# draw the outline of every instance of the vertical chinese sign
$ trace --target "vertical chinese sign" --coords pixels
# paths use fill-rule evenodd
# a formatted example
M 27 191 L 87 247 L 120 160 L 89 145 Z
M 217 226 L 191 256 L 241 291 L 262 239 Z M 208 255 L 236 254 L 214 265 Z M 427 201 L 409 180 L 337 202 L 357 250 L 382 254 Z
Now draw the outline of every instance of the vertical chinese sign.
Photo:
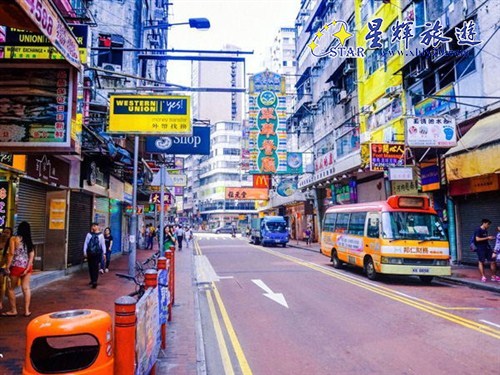
M 8 195 L 9 183 L 6 181 L 0 181 L 0 230 L 1 228 L 2 232 L 6 225 L 8 209 Z
M 250 89 L 249 100 L 250 151 L 250 174 L 287 174 L 286 125 L 286 97 L 284 89 L 284 77 L 278 74 L 265 71 L 265 72 L 253 75 L 250 79 L 249 85 Z

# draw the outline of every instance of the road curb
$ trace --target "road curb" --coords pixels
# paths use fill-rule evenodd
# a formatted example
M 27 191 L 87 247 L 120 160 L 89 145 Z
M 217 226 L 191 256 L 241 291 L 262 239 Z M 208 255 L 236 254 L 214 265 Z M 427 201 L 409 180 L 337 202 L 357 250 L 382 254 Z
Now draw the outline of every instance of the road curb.
M 477 282 L 464 279 L 461 279 L 452 277 L 440 276 L 435 277 L 446 282 L 454 283 L 464 285 L 466 285 L 472 288 L 477 289 L 500 293 L 500 291 L 497 285 L 492 285 L 490 281 L 489 285 L 488 283 Z

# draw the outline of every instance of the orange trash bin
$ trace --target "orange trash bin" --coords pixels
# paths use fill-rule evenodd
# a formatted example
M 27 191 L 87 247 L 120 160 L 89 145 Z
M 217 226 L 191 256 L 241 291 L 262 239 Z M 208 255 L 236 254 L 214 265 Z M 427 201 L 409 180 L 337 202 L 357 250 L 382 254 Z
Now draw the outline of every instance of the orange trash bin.
M 82 374 L 104 375 L 113 374 L 114 358 L 113 353 L 112 320 L 109 314 L 99 310 L 83 309 L 57 312 L 42 315 L 32 320 L 27 327 L 26 357 L 23 369 L 23 375 L 42 374 Z

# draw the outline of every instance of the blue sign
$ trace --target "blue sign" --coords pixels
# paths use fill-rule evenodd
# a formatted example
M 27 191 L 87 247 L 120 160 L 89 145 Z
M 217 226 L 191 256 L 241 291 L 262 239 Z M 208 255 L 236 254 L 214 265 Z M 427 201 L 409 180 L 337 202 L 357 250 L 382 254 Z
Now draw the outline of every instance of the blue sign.
M 189 136 L 159 137 L 146 137 L 146 153 L 152 153 L 178 154 L 193 155 L 210 155 L 210 128 L 208 127 L 193 126 L 193 134 Z

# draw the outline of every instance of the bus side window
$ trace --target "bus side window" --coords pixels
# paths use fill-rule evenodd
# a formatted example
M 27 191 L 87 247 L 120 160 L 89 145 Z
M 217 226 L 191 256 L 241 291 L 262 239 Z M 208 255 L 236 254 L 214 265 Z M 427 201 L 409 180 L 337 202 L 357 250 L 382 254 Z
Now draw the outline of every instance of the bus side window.
M 338 213 L 337 218 L 335 226 L 335 232 L 341 233 L 345 233 L 346 232 L 348 227 L 350 213 Z
M 335 213 L 327 213 L 325 216 L 323 227 L 323 231 L 332 232 L 333 232 L 336 218 L 337 214 Z
M 368 215 L 367 232 L 367 236 L 370 238 L 379 238 L 380 232 L 380 221 L 378 213 L 369 213 Z

